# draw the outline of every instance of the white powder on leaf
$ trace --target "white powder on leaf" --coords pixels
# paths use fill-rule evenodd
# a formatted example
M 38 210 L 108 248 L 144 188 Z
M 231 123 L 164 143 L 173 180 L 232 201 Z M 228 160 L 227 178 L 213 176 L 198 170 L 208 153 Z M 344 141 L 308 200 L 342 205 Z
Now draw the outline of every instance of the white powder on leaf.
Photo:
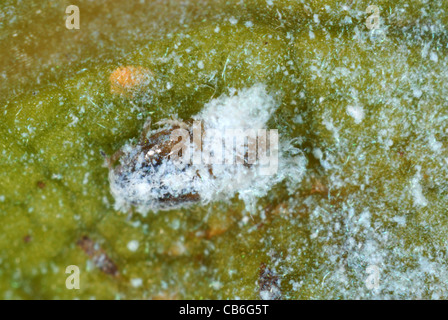
M 135 240 L 133 240 L 131 241 L 127 244 L 128 251 L 129 250 L 133 252 L 137 251 L 139 246 L 139 242 Z
M 357 124 L 361 123 L 364 117 L 364 111 L 362 107 L 358 106 L 349 106 L 351 105 L 347 106 L 347 114 L 351 116 L 354 120 L 356 124 Z

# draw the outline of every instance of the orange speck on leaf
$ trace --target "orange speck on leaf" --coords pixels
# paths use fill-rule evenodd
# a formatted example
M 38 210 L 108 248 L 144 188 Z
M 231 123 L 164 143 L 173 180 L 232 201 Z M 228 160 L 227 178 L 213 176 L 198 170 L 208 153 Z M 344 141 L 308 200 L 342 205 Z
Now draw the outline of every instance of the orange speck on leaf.
M 151 71 L 147 69 L 142 67 L 127 66 L 125 67 L 119 67 L 111 74 L 109 78 L 111 85 L 111 94 L 119 94 L 126 95 L 129 91 L 137 89 L 140 85 L 144 83 L 144 80 L 148 78 L 149 75 L 153 75 Z

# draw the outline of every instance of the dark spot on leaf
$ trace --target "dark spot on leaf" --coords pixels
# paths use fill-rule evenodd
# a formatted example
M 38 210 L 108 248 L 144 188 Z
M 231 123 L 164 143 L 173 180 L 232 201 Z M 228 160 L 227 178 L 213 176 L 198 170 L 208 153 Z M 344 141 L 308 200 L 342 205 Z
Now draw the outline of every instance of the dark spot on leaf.
M 103 272 L 109 275 L 116 276 L 119 274 L 118 269 L 115 264 L 98 244 L 85 235 L 76 243 L 89 257 L 98 268 Z

